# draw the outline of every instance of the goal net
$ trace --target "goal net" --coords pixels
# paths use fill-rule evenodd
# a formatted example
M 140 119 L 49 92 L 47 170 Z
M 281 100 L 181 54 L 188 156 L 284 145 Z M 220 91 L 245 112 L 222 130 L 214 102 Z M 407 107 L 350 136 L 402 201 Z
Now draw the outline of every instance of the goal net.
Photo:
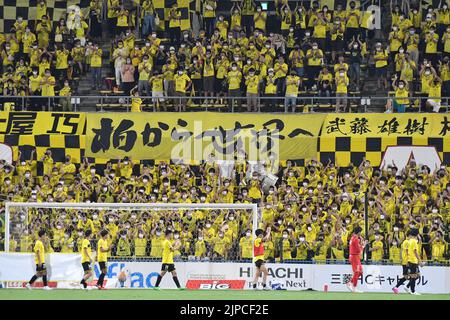
M 224 204 L 160 203 L 21 203 L 8 202 L 5 207 L 5 252 L 31 252 L 39 230 L 47 230 L 46 253 L 79 253 L 85 230 L 92 230 L 92 248 L 95 249 L 101 230 L 107 230 L 109 234 L 108 242 L 113 246 L 108 254 L 109 258 L 118 258 L 160 260 L 162 255 L 162 242 L 168 229 L 174 233 L 174 242 L 179 240 L 181 247 L 174 253 L 174 258 L 179 261 L 231 261 L 251 259 L 253 253 L 251 241 L 258 225 L 259 218 L 256 204 Z

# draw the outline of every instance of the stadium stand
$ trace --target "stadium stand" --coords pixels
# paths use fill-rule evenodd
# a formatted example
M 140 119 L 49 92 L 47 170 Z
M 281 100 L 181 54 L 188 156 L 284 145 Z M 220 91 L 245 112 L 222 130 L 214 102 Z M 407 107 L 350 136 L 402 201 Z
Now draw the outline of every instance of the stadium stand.
M 93 95 L 83 101 L 83 111 L 110 109 L 116 111 L 131 110 L 196 110 L 205 106 L 225 111 L 282 111 L 286 110 L 321 111 L 361 111 L 361 101 L 352 101 L 352 97 L 391 96 L 381 107 L 382 111 L 397 112 L 425 110 L 439 112 L 449 93 L 450 12 L 446 3 L 415 5 L 413 1 L 394 2 L 380 1 L 303 1 L 173 1 L 169 0 L 68 2 L 72 7 L 64 8 L 60 1 L 5 1 L 1 19 L 2 95 L 4 110 L 73 110 L 73 95 Z M 230 179 L 222 179 L 217 162 L 206 162 L 200 166 L 179 165 L 163 162 L 139 164 L 130 159 L 109 162 L 105 170 L 97 170 L 87 161 L 76 167 L 70 157 L 61 162 L 49 153 L 37 161 L 20 158 L 11 165 L 3 163 L 0 169 L 1 192 L 6 200 L 18 201 L 95 202 L 247 202 L 260 204 L 264 226 L 273 226 L 272 237 L 265 251 L 268 260 L 344 261 L 347 256 L 347 238 L 353 226 L 365 224 L 362 214 L 367 200 L 369 219 L 370 261 L 399 263 L 399 245 L 410 228 L 419 228 L 421 235 L 421 253 L 425 261 L 449 264 L 449 234 L 450 185 L 448 168 L 417 168 L 414 163 L 399 173 L 393 165 L 380 172 L 364 160 L 359 166 L 343 167 L 316 161 L 287 161 L 276 174 L 280 181 L 266 195 L 261 189 L 261 181 L 249 171 L 245 160 L 235 165 L 236 174 Z M 248 240 L 248 228 L 239 212 L 210 212 L 201 220 L 195 212 L 171 218 L 150 214 L 101 212 L 57 213 L 43 210 L 35 215 L 18 215 L 13 222 L 19 227 L 25 218 L 32 228 L 9 240 L 11 251 L 28 252 L 39 228 L 45 227 L 52 231 L 47 249 L 57 252 L 78 252 L 80 232 L 87 229 L 110 229 L 114 244 L 110 256 L 156 259 L 161 255 L 160 243 L 166 228 L 174 228 L 184 243 L 178 255 L 179 259 L 242 260 L 251 258 L 251 244 Z M 309 103 L 311 96 L 324 98 L 319 102 Z M 44 175 L 35 174 L 38 166 Z M 95 95 L 106 96 L 100 102 Z

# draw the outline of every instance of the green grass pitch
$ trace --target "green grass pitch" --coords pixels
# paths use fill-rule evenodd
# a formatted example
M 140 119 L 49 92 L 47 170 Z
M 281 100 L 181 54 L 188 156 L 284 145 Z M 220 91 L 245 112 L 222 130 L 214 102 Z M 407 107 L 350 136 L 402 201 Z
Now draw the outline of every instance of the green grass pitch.
M 413 296 L 409 294 L 400 294 L 396 295 L 389 293 L 361 293 L 361 294 L 341 292 L 332 292 L 302 291 L 270 291 L 230 290 L 225 291 L 211 290 L 187 290 L 183 291 L 173 290 L 163 290 L 157 291 L 150 289 L 123 289 L 101 290 L 94 289 L 89 291 L 65 289 L 58 289 L 50 291 L 46 291 L 39 289 L 30 290 L 20 289 L 0 289 L 0 300 L 450 300 L 450 294 L 424 294 L 420 296 Z

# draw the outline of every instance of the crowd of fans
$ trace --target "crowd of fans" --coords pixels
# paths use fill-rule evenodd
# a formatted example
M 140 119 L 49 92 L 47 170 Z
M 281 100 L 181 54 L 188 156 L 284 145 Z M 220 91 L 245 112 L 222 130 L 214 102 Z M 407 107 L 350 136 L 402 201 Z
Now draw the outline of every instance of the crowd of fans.
M 127 158 L 108 164 L 101 171 L 85 160 L 78 168 L 68 156 L 64 163 L 56 163 L 49 151 L 41 160 L 45 175 L 36 177 L 36 161 L 28 161 L 22 158 L 12 165 L 2 163 L 0 167 L 1 191 L 8 201 L 40 202 L 159 203 L 257 203 L 260 213 L 260 228 L 270 228 L 270 240 L 266 244 L 265 256 L 270 261 L 304 260 L 309 261 L 344 261 L 348 256 L 348 241 L 354 226 L 360 226 L 365 230 L 365 204 L 368 217 L 367 233 L 363 233 L 369 240 L 368 258 L 374 263 L 389 262 L 398 263 L 400 246 L 408 230 L 418 229 L 420 233 L 421 257 L 425 260 L 442 263 L 449 263 L 450 177 L 447 167 L 433 168 L 416 164 L 413 160 L 402 170 L 398 170 L 395 163 L 381 169 L 372 167 L 367 160 L 358 165 L 340 169 L 331 162 L 325 165 L 314 160 L 308 161 L 305 167 L 288 160 L 277 170 L 270 161 L 255 167 L 243 157 L 236 160 L 232 171 L 227 170 L 212 156 L 199 166 L 176 164 L 162 161 L 153 165 L 144 165 Z M 123 211 L 110 208 L 101 210 L 37 209 L 14 209 L 11 214 L 10 252 L 29 252 L 39 230 L 43 228 L 49 230 L 50 237 L 46 245 L 49 252 L 79 252 L 84 230 L 92 229 L 95 240 L 102 229 L 108 229 L 113 246 L 109 255 L 113 257 L 160 258 L 165 231 L 170 228 L 183 245 L 176 255 L 179 260 L 243 260 L 252 258 L 252 210 L 143 210 Z M 277 183 L 264 186 L 264 177 L 272 171 L 278 178 Z
M 279 110 L 279 106 L 295 109 L 301 96 L 336 97 L 335 104 L 337 112 L 346 110 L 348 93 L 364 91 L 362 75 L 375 75 L 378 83 L 378 92 L 393 90 L 394 99 L 388 103 L 387 112 L 403 112 L 413 102 L 406 98 L 410 96 L 430 97 L 427 102 L 432 111 L 439 111 L 441 94 L 448 97 L 450 90 L 449 62 L 450 42 L 450 12 L 445 1 L 436 6 L 413 5 L 402 7 L 392 2 L 392 13 L 383 6 L 380 13 L 367 11 L 351 0 L 337 3 L 334 9 L 315 1 L 311 3 L 281 1 L 269 2 L 269 10 L 263 9 L 261 3 L 248 0 L 234 2 L 230 12 L 219 11 L 221 4 L 215 0 L 202 0 L 196 4 L 195 15 L 200 23 L 198 32 L 192 28 L 181 32 L 181 14 L 177 4 L 167 10 L 169 18 L 159 17 L 151 0 L 133 0 L 131 6 L 121 0 L 107 0 L 107 7 L 103 8 L 103 1 L 91 0 L 88 16 L 83 16 L 82 11 L 73 9 L 54 26 L 48 14 L 46 0 L 40 0 L 36 8 L 37 12 L 36 21 L 27 21 L 18 16 L 13 28 L 0 36 L 2 66 L 3 95 L 69 96 L 73 93 L 75 80 L 89 73 L 94 90 L 105 89 L 105 82 L 102 76 L 103 59 L 109 59 L 111 74 L 118 89 L 129 95 L 133 87 L 138 86 L 133 95 L 154 96 L 149 102 L 163 109 L 175 107 L 177 111 L 186 108 L 187 99 L 168 100 L 163 97 L 199 96 L 203 98 L 192 102 L 199 104 L 219 103 L 240 108 L 245 104 L 248 111 L 264 109 L 270 111 Z M 100 41 L 108 35 L 113 38 L 109 57 L 103 52 Z M 39 99 L 34 99 L 30 109 L 41 110 L 43 103 Z M 70 110 L 70 99 L 61 98 L 61 107 Z M 224 97 L 236 98 L 242 96 L 247 99 L 213 99 Z M 391 21 L 391 28 L 386 27 L 385 21 Z M 104 9 L 108 21 L 102 19 Z M 260 97 L 275 98 L 261 100 Z

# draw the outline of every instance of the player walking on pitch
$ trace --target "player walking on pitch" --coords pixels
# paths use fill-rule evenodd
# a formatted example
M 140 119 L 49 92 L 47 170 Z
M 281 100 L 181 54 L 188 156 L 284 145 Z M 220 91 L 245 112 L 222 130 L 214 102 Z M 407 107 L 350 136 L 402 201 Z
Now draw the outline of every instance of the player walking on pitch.
M 35 254 L 36 273 L 30 280 L 26 285 L 26 288 L 31 289 L 34 282 L 41 276 L 44 284 L 43 290 L 52 290 L 48 287 L 47 276 L 47 271 L 45 265 L 45 250 L 44 243 L 46 236 L 45 230 L 40 230 L 38 234 L 38 241 L 37 239 L 33 250 Z
M 399 279 L 395 287 L 393 288 L 392 289 L 395 294 L 398 294 L 398 288 L 406 282 L 409 278 L 408 257 L 408 253 L 409 241 L 411 238 L 410 230 L 407 233 L 407 239 L 404 240 L 401 246 L 400 251 L 400 259 L 402 263 L 402 270 L 403 278 Z M 405 288 L 405 291 L 409 293 L 410 291 L 409 286 L 410 288 L 409 283 L 408 284 Z
M 408 247 L 408 257 L 409 281 L 408 286 L 411 290 L 411 294 L 416 295 L 422 295 L 415 291 L 416 279 L 420 278 L 419 265 L 423 266 L 423 263 L 421 261 L 418 248 L 418 239 L 419 229 L 414 229 L 410 231 L 410 236 Z
M 266 241 L 270 235 L 270 226 L 267 230 L 265 237 L 263 229 L 257 229 L 255 232 L 256 238 L 254 242 L 254 258 L 253 258 L 256 268 L 254 277 L 253 282 L 253 289 L 257 291 L 258 279 L 262 272 L 263 278 L 263 290 L 271 290 L 267 286 L 268 271 L 265 265 L 264 254 L 264 241 Z
M 177 275 L 176 270 L 174 264 L 173 255 L 174 251 L 178 250 L 181 246 L 181 243 L 178 239 L 172 246 L 172 239 L 173 235 L 172 231 L 168 230 L 164 233 L 166 238 L 163 242 L 162 247 L 163 245 L 162 263 L 161 272 L 157 279 L 154 289 L 159 290 L 159 286 L 161 281 L 163 277 L 167 272 L 171 272 L 174 281 L 178 289 L 182 290 L 185 288 L 181 288 Z
M 92 255 L 90 240 L 92 232 L 91 230 L 86 230 L 85 233 L 85 238 L 82 242 L 81 254 L 82 256 L 82 266 L 84 271 L 84 275 L 80 283 L 83 289 L 87 289 L 87 285 L 86 280 L 90 278 L 93 274 L 92 272 L 91 263 L 95 261 Z
M 362 239 L 360 235 L 362 228 L 358 226 L 354 228 L 352 237 L 351 238 L 349 246 L 350 251 L 349 256 L 349 261 L 352 266 L 353 276 L 351 281 L 347 282 L 347 287 L 351 292 L 358 293 L 363 293 L 357 287 L 357 283 L 358 279 L 363 273 L 363 269 L 361 263 L 361 255 L 364 249 L 367 244 L 367 241 Z
M 103 286 L 103 282 L 107 272 L 107 254 L 110 249 L 110 247 L 107 242 L 108 232 L 107 230 L 102 230 L 100 234 L 101 238 L 98 242 L 97 255 L 97 259 L 101 273 L 98 279 L 96 286 L 99 289 L 105 289 Z

